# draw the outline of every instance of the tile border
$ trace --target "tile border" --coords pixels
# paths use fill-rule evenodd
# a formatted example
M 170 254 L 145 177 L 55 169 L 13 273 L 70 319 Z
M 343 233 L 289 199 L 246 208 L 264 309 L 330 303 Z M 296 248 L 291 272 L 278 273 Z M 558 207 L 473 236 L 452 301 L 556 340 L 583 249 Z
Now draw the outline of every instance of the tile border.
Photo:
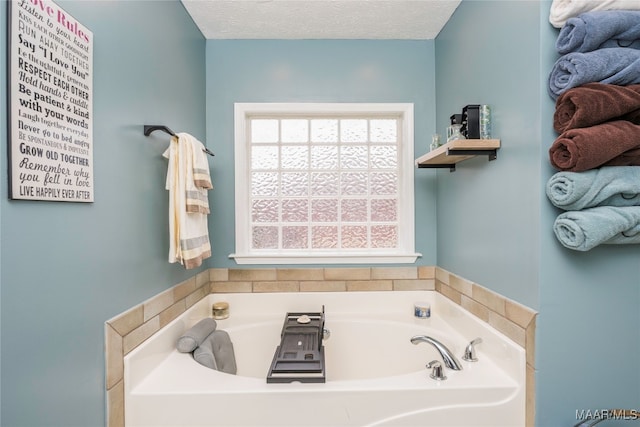
M 355 292 L 380 291 L 435 290 L 505 335 L 526 350 L 526 427 L 534 427 L 535 411 L 535 330 L 537 312 L 469 280 L 436 266 L 408 267 L 320 268 L 272 268 L 244 269 L 212 268 L 199 273 L 112 318 L 105 322 L 105 376 L 107 427 L 124 427 L 124 356 L 210 293 L 245 292 Z
M 535 335 L 536 321 L 538 313 L 534 310 L 469 280 L 436 266 L 436 290 L 446 297 L 508 337 L 525 350 L 526 360 L 526 403 L 525 407 L 526 417 L 525 427 L 531 427 L 535 426 Z
M 206 270 L 162 292 L 110 319 L 105 322 L 105 378 L 106 400 L 106 426 L 111 427 L 124 427 L 124 356 L 181 314 L 190 307 L 210 293 L 210 272 Z

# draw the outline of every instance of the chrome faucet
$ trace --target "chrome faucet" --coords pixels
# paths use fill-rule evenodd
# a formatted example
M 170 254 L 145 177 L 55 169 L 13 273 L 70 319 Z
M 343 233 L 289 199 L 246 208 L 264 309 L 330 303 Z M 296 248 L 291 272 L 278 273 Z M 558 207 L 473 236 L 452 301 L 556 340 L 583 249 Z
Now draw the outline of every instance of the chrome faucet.
M 470 342 L 467 346 L 464 353 L 463 358 L 463 360 L 471 362 L 477 362 L 478 360 L 476 356 L 475 347 L 475 345 L 479 344 L 483 342 L 482 338 L 478 337 Z
M 446 367 L 453 370 L 462 370 L 462 367 L 453 354 L 446 346 L 437 340 L 431 337 L 423 335 L 416 335 L 410 339 L 412 344 L 416 345 L 421 342 L 429 343 L 429 344 L 433 345 L 440 354 L 443 360 Z

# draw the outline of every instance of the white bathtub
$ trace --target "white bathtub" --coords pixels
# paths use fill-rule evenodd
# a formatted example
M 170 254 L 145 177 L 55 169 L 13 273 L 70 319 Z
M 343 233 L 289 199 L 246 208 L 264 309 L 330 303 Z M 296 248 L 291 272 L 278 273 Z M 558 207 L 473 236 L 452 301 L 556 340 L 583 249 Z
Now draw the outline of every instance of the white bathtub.
M 279 293 L 275 294 L 210 294 L 125 357 L 125 426 L 279 426 L 465 426 L 525 426 L 525 351 L 503 335 L 437 293 L 428 291 L 400 292 Z M 331 337 L 324 341 L 327 383 L 311 384 L 266 384 L 266 376 L 280 337 L 286 312 L 319 312 L 325 305 L 325 327 L 331 331 Z M 228 331 L 234 346 L 238 370 L 237 376 L 221 373 L 200 365 L 188 354 L 179 353 L 175 348 L 176 338 L 199 320 L 210 315 L 212 302 L 229 301 L 231 316 L 218 322 L 218 328 Z M 425 366 L 429 361 L 442 359 L 433 346 L 425 343 L 411 345 L 410 338 L 415 335 L 428 335 L 444 343 L 455 355 L 463 367 L 460 372 L 445 368 L 446 381 L 432 380 Z M 464 362 L 461 357 L 468 342 L 480 336 L 484 342 L 476 347 L 479 362 Z M 413 301 L 430 301 L 433 316 L 427 320 L 413 317 Z

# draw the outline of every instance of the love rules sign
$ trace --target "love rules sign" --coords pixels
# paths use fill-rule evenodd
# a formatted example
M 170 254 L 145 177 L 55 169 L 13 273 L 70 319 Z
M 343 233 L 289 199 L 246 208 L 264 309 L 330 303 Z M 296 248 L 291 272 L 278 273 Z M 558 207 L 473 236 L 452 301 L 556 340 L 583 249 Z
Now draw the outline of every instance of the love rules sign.
M 11 0 L 8 14 L 10 33 L 9 47 L 10 53 L 10 169 L 9 174 L 11 199 L 83 202 L 93 202 L 93 84 L 93 33 L 51 0 Z

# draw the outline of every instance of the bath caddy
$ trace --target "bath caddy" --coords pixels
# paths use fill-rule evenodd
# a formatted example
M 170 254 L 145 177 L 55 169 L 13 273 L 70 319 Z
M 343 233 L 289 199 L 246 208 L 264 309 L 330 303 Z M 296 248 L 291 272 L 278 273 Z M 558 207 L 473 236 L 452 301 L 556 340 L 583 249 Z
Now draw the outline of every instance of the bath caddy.
M 322 383 L 326 382 L 324 347 L 322 343 L 324 330 L 324 311 L 315 313 L 286 313 L 281 335 L 281 341 L 275 352 L 267 378 L 267 383 L 288 383 L 292 382 L 313 383 Z

